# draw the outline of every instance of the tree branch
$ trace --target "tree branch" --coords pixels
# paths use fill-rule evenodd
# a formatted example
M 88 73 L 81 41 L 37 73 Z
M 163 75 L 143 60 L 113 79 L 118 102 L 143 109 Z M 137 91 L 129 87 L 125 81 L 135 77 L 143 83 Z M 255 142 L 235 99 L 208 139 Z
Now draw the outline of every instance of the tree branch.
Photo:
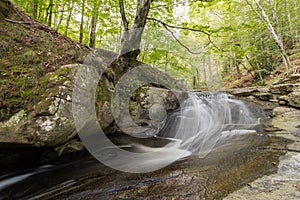
M 125 31 L 128 31 L 129 29 L 129 23 L 126 17 L 126 15 L 124 7 L 124 0 L 119 0 L 119 4 L 120 12 L 121 15 L 124 28 Z
M 157 22 L 163 25 L 166 30 L 171 33 L 172 37 L 183 47 L 190 53 L 193 54 L 202 54 L 203 52 L 204 51 L 198 52 L 194 52 L 192 51 L 177 38 L 174 34 L 169 28 L 171 28 L 183 30 L 187 30 L 195 32 L 199 32 L 204 34 L 208 37 L 209 43 L 204 47 L 207 48 L 211 43 L 216 49 L 220 50 L 214 43 L 211 38 L 211 34 L 205 31 L 199 29 L 195 29 L 186 27 L 181 27 L 173 25 L 170 25 L 160 20 L 153 18 L 146 18 L 149 20 L 153 20 L 151 21 Z
M 182 27 L 174 25 L 170 25 L 160 20 L 153 18 L 146 18 L 149 20 L 153 20 L 151 21 L 157 22 L 161 24 L 165 27 L 173 28 L 176 29 L 187 30 L 195 32 L 200 32 L 206 35 L 210 35 L 211 34 L 207 32 L 199 29 L 195 29 L 186 27 Z
M 194 52 L 191 50 L 178 39 L 174 34 L 167 26 L 163 25 L 166 29 L 167 31 L 171 33 L 172 37 L 183 47 L 190 53 L 193 54 L 201 54 L 205 51 L 204 50 L 200 52 Z M 212 43 L 209 42 L 205 47 L 204 49 Z
M 151 4 L 153 0 L 138 0 L 137 3 L 136 18 L 135 16 L 134 27 L 132 28 L 144 28 L 147 20 L 149 18 L 147 18 L 150 8 Z

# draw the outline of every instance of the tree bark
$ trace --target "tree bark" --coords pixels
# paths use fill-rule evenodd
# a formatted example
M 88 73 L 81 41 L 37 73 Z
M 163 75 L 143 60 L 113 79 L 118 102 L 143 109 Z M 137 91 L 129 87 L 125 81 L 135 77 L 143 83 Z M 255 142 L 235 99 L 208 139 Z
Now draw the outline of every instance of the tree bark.
M 81 10 L 81 16 L 80 29 L 79 42 L 82 43 L 83 41 L 83 33 L 84 19 L 85 5 L 85 0 L 82 1 Z
M 66 22 L 66 26 L 64 34 L 66 37 L 68 34 L 68 30 L 71 18 L 72 12 L 74 6 L 74 2 L 73 0 L 70 6 L 70 8 Z
M 97 16 L 93 15 L 95 16 L 92 16 L 91 23 L 91 27 L 90 38 L 90 42 L 89 46 L 92 48 L 95 48 L 96 30 L 97 24 Z
M 123 56 L 129 55 L 132 59 L 136 59 L 139 54 L 140 50 L 140 46 L 142 35 L 143 32 L 146 24 L 148 14 L 153 0 L 137 0 L 137 4 L 136 15 L 133 26 L 129 29 L 129 23 L 126 17 L 123 0 L 119 0 L 120 11 L 124 28 L 124 30 L 121 42 L 121 50 L 120 54 Z
M 53 8 L 54 2 L 53 4 L 53 0 L 50 0 L 49 6 L 47 8 L 47 14 L 48 18 L 45 19 L 49 22 L 47 22 L 49 27 L 51 27 L 52 23 Z
M 236 71 L 237 75 L 237 78 L 240 79 L 241 77 L 240 67 L 239 66 L 240 62 L 235 58 L 234 62 L 235 62 Z

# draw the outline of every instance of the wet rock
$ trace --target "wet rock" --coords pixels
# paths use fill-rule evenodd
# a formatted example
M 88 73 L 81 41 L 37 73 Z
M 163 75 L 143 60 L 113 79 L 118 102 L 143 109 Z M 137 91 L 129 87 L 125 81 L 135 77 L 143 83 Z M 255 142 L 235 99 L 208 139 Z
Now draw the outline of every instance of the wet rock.
M 224 199 L 227 200 L 245 199 L 256 200 L 273 199 L 278 200 L 287 199 L 285 200 L 296 199 L 300 199 L 300 192 L 299 188 L 300 178 L 300 134 L 300 110 L 294 108 L 288 107 L 278 107 L 273 110 L 274 118 L 272 118 L 269 124 L 269 128 L 273 128 L 271 131 L 270 136 L 275 135 L 292 141 L 293 142 L 285 146 L 281 146 L 278 148 L 274 148 L 274 150 L 287 152 L 287 154 L 281 157 L 279 163 L 277 172 L 273 174 L 264 176 L 248 184 L 242 188 L 230 194 Z M 274 164 L 278 164 L 275 161 Z
M 84 148 L 83 144 L 79 141 L 75 139 L 74 139 L 69 142 L 63 145 L 56 148 L 55 149 L 55 150 L 58 154 L 58 156 L 62 156 L 61 155 L 70 153 L 78 151 L 82 151 Z

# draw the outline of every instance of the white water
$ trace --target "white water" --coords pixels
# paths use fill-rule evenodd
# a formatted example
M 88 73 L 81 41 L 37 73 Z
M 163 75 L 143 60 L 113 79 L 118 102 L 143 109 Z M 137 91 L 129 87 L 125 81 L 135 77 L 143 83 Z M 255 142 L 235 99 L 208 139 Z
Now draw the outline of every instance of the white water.
M 19 182 L 28 178 L 29 177 L 33 176 L 33 175 L 47 171 L 48 169 L 52 167 L 52 165 L 45 165 L 38 167 L 38 168 L 31 172 L 23 174 L 10 177 L 4 178 L 6 177 L 1 178 L 0 176 L 0 191 L 5 188 L 9 186 Z
M 257 107 L 250 106 L 239 100 L 231 99 L 225 94 L 215 93 L 201 94 L 203 93 L 190 93 L 188 98 L 181 105 L 180 110 L 170 115 L 165 126 L 159 134 L 154 137 L 170 141 L 167 146 L 159 147 L 151 147 L 133 142 L 119 147 L 120 148 L 126 149 L 131 148 L 136 149 L 136 152 L 149 153 L 144 155 L 143 160 L 136 165 L 140 168 L 146 168 L 152 166 L 160 165 L 165 166 L 177 160 L 188 156 L 192 153 L 197 154 L 202 158 L 212 151 L 216 146 L 224 141 L 229 140 L 234 136 L 256 133 L 256 126 L 260 124 L 261 118 L 265 117 L 262 111 Z M 48 170 L 48 166 L 42 166 L 32 172 L 7 178 L 0 178 L 0 190 L 30 177 L 34 175 Z M 112 159 L 115 162 L 124 169 L 132 167 L 136 157 L 125 159 L 121 156 L 120 159 Z M 106 148 L 106 150 L 112 150 L 118 147 Z M 104 152 L 107 156 L 112 155 L 113 158 L 115 154 L 109 154 Z M 100 149 L 103 153 L 104 148 Z
M 250 110 L 250 107 L 240 100 L 230 99 L 226 94 L 218 93 L 190 93 L 188 99 L 183 102 L 179 111 L 173 114 L 169 118 L 168 123 L 162 131 L 160 136 L 165 137 L 169 137 L 181 140 L 182 141 L 180 148 L 190 151 L 199 155 L 199 157 L 205 157 L 210 152 L 211 152 L 217 143 L 230 137 L 241 134 L 256 133 L 255 127 L 260 124 L 260 117 L 265 117 L 261 112 L 255 113 Z
M 260 117 L 264 117 L 263 111 L 256 106 L 250 104 L 246 104 L 242 101 L 228 98 L 227 94 L 217 93 L 190 93 L 188 98 L 182 103 L 180 109 L 169 116 L 165 125 L 161 131 L 153 137 L 170 142 L 167 145 L 159 147 L 149 147 L 146 143 L 130 142 L 122 146 L 111 146 L 104 148 L 100 148 L 98 152 L 94 153 L 106 161 L 108 166 L 118 166 L 116 169 L 127 170 L 127 172 L 147 172 L 159 169 L 168 165 L 176 161 L 184 158 L 192 154 L 196 154 L 201 158 L 203 158 L 215 149 L 223 145 L 228 145 L 248 139 L 250 134 L 256 134 L 256 129 L 261 120 Z M 118 151 L 119 147 L 126 151 Z M 129 155 L 127 150 L 134 152 Z M 139 137 L 141 141 L 144 139 Z

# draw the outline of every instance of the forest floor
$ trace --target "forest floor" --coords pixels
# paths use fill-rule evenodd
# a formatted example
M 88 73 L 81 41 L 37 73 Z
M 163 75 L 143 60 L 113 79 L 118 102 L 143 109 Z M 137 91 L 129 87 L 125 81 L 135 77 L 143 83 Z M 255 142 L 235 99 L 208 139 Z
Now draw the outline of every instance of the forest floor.
M 234 77 L 229 78 L 225 83 L 225 88 L 229 89 L 234 88 L 239 88 L 257 86 L 264 86 L 273 84 L 276 81 L 284 77 L 288 74 L 300 73 L 300 44 L 297 44 L 291 53 L 290 57 L 292 65 L 293 66 L 289 69 L 285 69 L 287 68 L 283 65 L 279 66 L 273 70 L 270 74 L 263 78 L 263 80 L 261 81 L 254 77 L 253 74 L 255 74 L 254 71 L 251 71 L 251 75 L 249 72 L 245 71 L 242 75 L 240 79 L 238 79 Z
M 43 91 L 44 83 L 43 76 L 48 73 L 56 70 L 64 65 L 74 63 L 80 63 L 83 59 L 90 51 L 88 47 L 60 34 L 55 30 L 38 22 L 11 4 L 9 9 L 2 5 L 0 8 L 0 69 L 0 91 L 2 91 L 0 95 L 0 121 L 6 120 L 11 116 L 22 109 L 31 110 L 35 102 L 37 102 L 40 95 Z

